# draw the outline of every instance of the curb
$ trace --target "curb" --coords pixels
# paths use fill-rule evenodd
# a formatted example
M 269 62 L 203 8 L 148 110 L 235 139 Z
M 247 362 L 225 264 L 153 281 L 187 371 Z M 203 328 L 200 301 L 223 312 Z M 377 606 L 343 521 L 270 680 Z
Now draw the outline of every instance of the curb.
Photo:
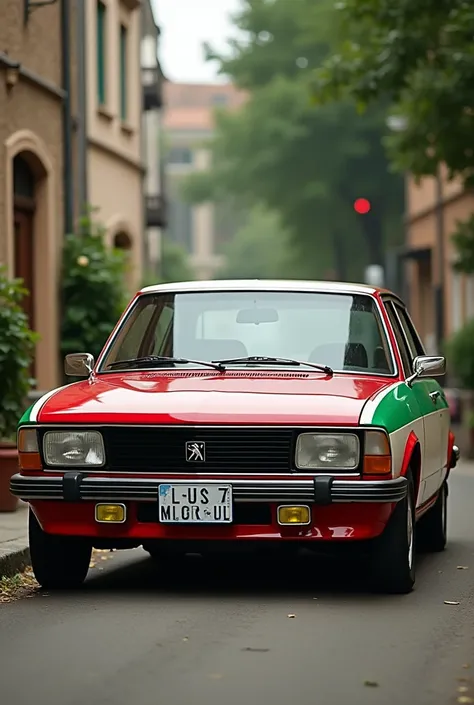
M 28 545 L 24 545 L 4 551 L 0 550 L 0 579 L 12 577 L 26 568 L 30 563 L 30 553 Z

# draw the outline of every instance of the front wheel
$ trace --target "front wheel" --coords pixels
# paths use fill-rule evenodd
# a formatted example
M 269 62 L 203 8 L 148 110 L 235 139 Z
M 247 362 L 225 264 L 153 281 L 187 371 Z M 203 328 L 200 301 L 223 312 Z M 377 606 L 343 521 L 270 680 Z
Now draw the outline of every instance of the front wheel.
M 29 537 L 30 553 L 33 571 L 36 579 L 41 586 L 46 589 L 72 589 L 80 586 L 84 581 L 88 572 L 92 550 L 91 542 L 81 538 L 51 535 L 44 532 L 31 508 L 29 514 Z
M 373 543 L 372 562 L 372 581 L 377 591 L 389 594 L 405 594 L 412 591 L 415 581 L 415 508 L 413 479 L 410 472 L 407 476 L 408 484 L 408 492 L 406 498 L 398 503 L 390 520 L 382 535 Z
M 436 501 L 430 510 L 420 519 L 417 529 L 417 538 L 419 547 L 422 551 L 429 552 L 440 552 L 445 549 L 447 542 L 447 506 L 448 488 L 446 480 L 441 487 Z

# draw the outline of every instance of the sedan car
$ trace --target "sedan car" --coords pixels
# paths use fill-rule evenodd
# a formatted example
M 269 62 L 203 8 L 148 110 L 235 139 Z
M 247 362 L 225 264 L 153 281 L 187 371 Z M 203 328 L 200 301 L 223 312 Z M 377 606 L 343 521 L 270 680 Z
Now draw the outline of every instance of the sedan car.
M 445 358 L 427 355 L 403 302 L 392 293 L 367 286 L 320 282 L 256 281 L 177 282 L 144 288 L 132 299 L 96 362 L 88 352 L 66 356 L 66 373 L 87 378 L 47 393 L 24 414 L 17 429 L 20 472 L 11 479 L 11 492 L 30 503 L 29 537 L 33 570 L 40 584 L 51 589 L 81 585 L 88 572 L 92 548 L 143 548 L 162 561 L 191 552 L 230 551 L 236 547 L 288 550 L 367 546 L 370 578 L 378 591 L 407 594 L 414 587 L 416 548 L 440 552 L 446 545 L 448 477 L 459 456 L 450 427 L 450 414 L 445 395 L 436 378 L 445 374 Z

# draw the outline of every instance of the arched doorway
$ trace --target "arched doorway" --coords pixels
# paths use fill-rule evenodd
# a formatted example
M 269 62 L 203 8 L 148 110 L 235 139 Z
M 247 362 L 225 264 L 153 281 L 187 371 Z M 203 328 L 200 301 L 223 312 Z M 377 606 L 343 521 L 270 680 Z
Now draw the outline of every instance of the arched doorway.
M 36 204 L 35 200 L 36 180 L 35 175 L 24 155 L 19 153 L 13 160 L 13 200 L 14 242 L 14 276 L 22 279 L 25 287 L 28 291 L 23 300 L 23 307 L 28 317 L 30 327 L 34 329 L 35 325 L 35 252 L 34 219 Z

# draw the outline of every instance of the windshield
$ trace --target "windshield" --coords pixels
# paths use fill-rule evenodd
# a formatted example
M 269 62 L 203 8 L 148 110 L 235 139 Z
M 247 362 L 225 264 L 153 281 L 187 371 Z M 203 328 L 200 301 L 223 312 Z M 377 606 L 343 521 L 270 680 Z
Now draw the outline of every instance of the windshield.
M 335 370 L 388 375 L 395 374 L 389 344 L 374 300 L 370 296 L 323 293 L 261 292 L 209 292 L 147 294 L 140 297 L 119 329 L 100 365 L 99 372 L 107 371 L 108 365 L 114 364 L 114 372 L 121 367 L 115 363 L 138 357 L 153 355 L 209 361 L 255 356 L 287 358 L 330 366 Z

